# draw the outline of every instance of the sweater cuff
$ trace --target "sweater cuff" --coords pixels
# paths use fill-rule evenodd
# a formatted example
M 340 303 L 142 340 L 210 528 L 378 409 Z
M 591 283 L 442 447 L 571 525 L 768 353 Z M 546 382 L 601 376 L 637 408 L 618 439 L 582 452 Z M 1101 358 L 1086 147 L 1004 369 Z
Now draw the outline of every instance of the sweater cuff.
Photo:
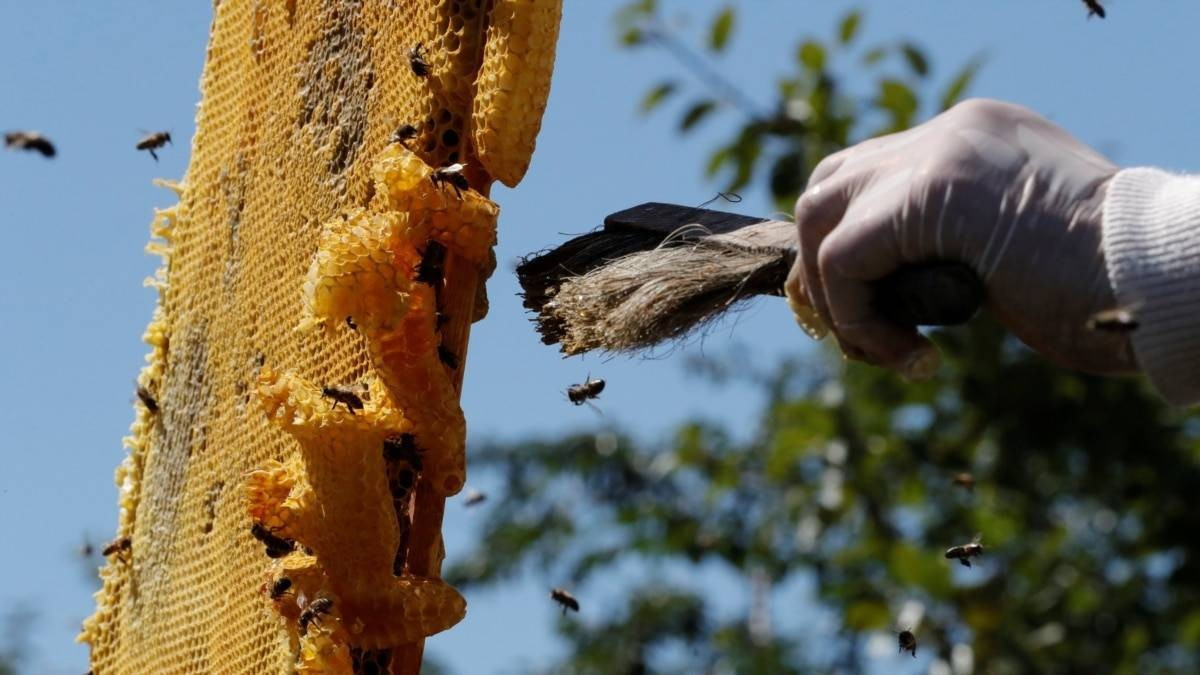
M 1132 343 L 1139 365 L 1166 400 L 1179 406 L 1200 403 L 1200 176 L 1177 175 L 1151 168 L 1134 168 L 1119 171 L 1108 186 L 1104 205 L 1103 247 L 1109 278 L 1120 306 L 1131 309 L 1140 325 L 1132 335 Z

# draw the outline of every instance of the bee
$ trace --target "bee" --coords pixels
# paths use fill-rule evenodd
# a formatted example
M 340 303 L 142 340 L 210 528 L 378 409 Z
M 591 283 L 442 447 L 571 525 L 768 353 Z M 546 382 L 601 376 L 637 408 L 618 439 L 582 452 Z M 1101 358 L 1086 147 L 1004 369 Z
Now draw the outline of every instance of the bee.
M 363 399 L 367 393 L 367 385 L 363 384 L 352 386 L 323 386 L 321 395 L 334 401 L 330 409 L 333 409 L 341 402 L 352 415 L 355 410 L 362 410 L 364 406 Z
M 431 240 L 426 246 L 417 269 L 416 281 L 439 288 L 443 282 L 446 249 L 444 245 Z
M 123 555 L 132 549 L 132 541 L 130 537 L 120 537 L 109 542 L 101 551 L 102 555 L 106 557 L 114 554 Z
M 397 129 L 393 134 L 391 138 L 391 142 L 406 145 L 408 141 L 416 137 L 418 133 L 417 127 L 411 124 L 405 124 Z
M 422 78 L 427 77 L 430 73 L 430 66 L 422 54 L 423 48 L 423 43 L 419 43 L 408 51 L 408 57 L 410 66 L 414 74 Z
M 406 461 L 419 471 L 422 465 L 420 454 L 413 435 L 406 433 L 389 436 L 383 440 L 383 455 L 385 460 L 390 462 L 401 461 Z
M 56 148 L 49 139 L 37 132 L 31 131 L 17 131 L 4 133 L 5 146 L 10 149 L 18 149 L 38 152 L 48 159 L 56 156 Z
M 139 385 L 136 389 L 137 397 L 151 414 L 155 414 L 159 411 L 157 400 L 146 387 Z
M 317 598 L 312 602 L 301 612 L 298 622 L 299 631 L 301 635 L 306 635 L 309 625 L 318 620 L 320 615 L 328 614 L 332 610 L 333 600 L 326 598 Z
M 170 133 L 165 131 L 161 131 L 148 134 L 138 141 L 136 145 L 136 150 L 147 150 L 154 159 L 158 162 L 158 157 L 155 150 L 160 148 L 167 144 L 172 142 Z
M 590 399 L 597 398 L 604 389 L 606 385 L 605 381 L 601 379 L 591 379 L 589 374 L 585 379 L 585 383 L 568 386 L 566 394 L 569 400 L 577 406 L 581 405 Z
M 975 479 L 972 473 L 966 472 L 959 472 L 953 478 L 954 485 L 961 487 L 967 490 L 972 490 L 975 484 Z
M 1140 324 L 1131 310 L 1124 308 L 1117 308 L 1098 312 L 1089 317 L 1086 325 L 1089 330 L 1119 333 L 1128 333 L 1137 330 Z
M 430 174 L 430 178 L 434 185 L 440 188 L 445 184 L 449 184 L 453 187 L 458 198 L 462 199 L 462 190 L 466 190 L 470 188 L 467 178 L 463 173 L 466 164 L 459 163 L 455 163 L 448 166 L 437 169 Z
M 453 370 L 458 368 L 460 363 L 458 357 L 444 345 L 439 345 L 438 351 L 439 358 L 444 365 Z
M 89 539 L 85 537 L 83 542 L 77 550 L 78 555 L 83 558 L 90 558 L 95 552 L 95 548 Z
M 970 543 L 949 548 L 945 553 L 945 558 L 950 559 L 958 559 L 962 566 L 971 567 L 970 559 L 982 555 L 984 548 L 981 543 L 981 536 L 977 534 Z
M 1088 17 L 1097 16 L 1102 19 L 1106 18 L 1106 12 L 1104 8 L 1098 0 L 1082 0 L 1088 9 Z
M 917 642 L 914 633 L 910 630 L 905 630 L 898 633 L 899 654 L 905 651 L 910 651 L 913 658 L 916 658 Z
M 565 616 L 567 610 L 569 609 L 576 612 L 580 612 L 580 606 L 577 599 L 564 589 L 559 588 L 551 589 L 550 597 L 562 606 L 562 614 Z
M 487 500 L 487 494 L 480 491 L 472 489 L 465 495 L 464 506 L 469 508 L 477 505 Z
M 290 539 L 281 537 L 273 533 L 265 526 L 261 523 L 255 522 L 251 528 L 251 535 L 266 546 L 266 554 L 269 558 L 276 559 L 287 555 L 295 549 L 295 542 Z
M 272 600 L 277 600 L 289 591 L 293 584 L 292 580 L 285 576 L 283 576 L 273 582 L 269 595 Z
M 354 321 L 352 316 L 346 316 L 346 323 L 349 328 L 354 331 L 357 331 L 357 325 Z

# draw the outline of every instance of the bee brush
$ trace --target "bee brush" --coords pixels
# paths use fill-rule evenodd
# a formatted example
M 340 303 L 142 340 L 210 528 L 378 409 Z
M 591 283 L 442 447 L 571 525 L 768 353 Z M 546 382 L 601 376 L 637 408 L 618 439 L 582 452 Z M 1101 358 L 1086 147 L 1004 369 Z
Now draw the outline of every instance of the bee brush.
M 783 296 L 783 285 L 797 253 L 795 224 L 673 204 L 650 202 L 608 215 L 602 229 L 573 238 L 554 249 L 526 257 L 516 269 L 523 291 L 525 307 L 536 314 L 534 320 L 545 344 L 558 344 L 568 356 L 594 350 L 617 352 L 645 349 L 685 335 L 743 301 L 757 295 Z M 875 304 L 886 317 L 904 326 L 962 324 L 974 315 L 983 301 L 983 287 L 971 269 L 957 262 L 934 261 L 903 267 L 875 283 Z

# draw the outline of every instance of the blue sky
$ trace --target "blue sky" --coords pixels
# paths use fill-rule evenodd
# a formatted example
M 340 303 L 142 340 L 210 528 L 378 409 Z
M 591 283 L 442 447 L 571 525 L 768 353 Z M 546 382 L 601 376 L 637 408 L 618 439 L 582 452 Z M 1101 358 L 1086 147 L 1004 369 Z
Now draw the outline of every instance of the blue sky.
M 32 672 L 77 673 L 85 670 L 86 650 L 71 642 L 80 620 L 91 611 L 90 587 L 72 552 L 86 532 L 102 540 L 116 527 L 116 498 L 111 475 L 124 453 L 120 441 L 131 421 L 132 382 L 147 349 L 139 340 L 155 299 L 141 284 L 158 262 L 143 252 L 153 208 L 171 205 L 173 194 L 149 185 L 154 177 L 179 178 L 185 171 L 211 12 L 210 2 L 0 2 L 6 36 L 0 45 L 0 129 L 37 128 L 56 140 L 61 155 L 52 161 L 16 153 L 0 153 L 0 225 L 8 242 L 0 272 L 0 373 L 9 384 L 0 390 L 0 537 L 14 553 L 0 557 L 0 607 L 25 600 L 38 608 Z M 684 75 L 664 53 L 617 50 L 610 18 L 618 1 L 568 0 L 550 105 L 531 170 L 519 189 L 493 191 L 502 208 L 498 271 L 490 283 L 491 315 L 473 331 L 464 402 L 473 439 L 555 433 L 577 427 L 615 424 L 653 440 L 690 415 L 716 416 L 736 428 L 750 420 L 757 401 L 750 390 L 710 388 L 685 372 L 684 359 L 564 359 L 538 340 L 520 306 L 510 262 L 598 224 L 605 214 L 646 200 L 702 203 L 717 189 L 702 177 L 706 154 L 738 118 L 718 117 L 685 141 L 674 132 L 675 113 L 639 118 L 634 111 L 641 93 L 665 75 Z M 971 93 L 1019 102 L 1040 111 L 1124 165 L 1154 165 L 1182 171 L 1198 169 L 1200 90 L 1195 85 L 1200 5 L 1182 0 L 1113 0 L 1107 21 L 1087 20 L 1077 0 L 882 0 L 854 3 L 837 0 L 745 0 L 731 52 L 715 65 L 764 102 L 771 100 L 773 75 L 791 67 L 794 44 L 802 35 L 828 36 L 838 16 L 854 5 L 866 9 L 865 40 L 914 39 L 929 51 L 938 78 L 980 51 L 989 58 Z M 430 641 L 430 651 L 461 673 L 516 672 L 555 653 L 551 627 L 556 615 L 541 580 L 524 580 L 500 591 L 470 595 L 470 614 L 459 627 Z M 762 365 L 805 344 L 780 301 L 762 301 L 691 348 L 717 354 L 742 345 Z M 589 373 L 607 379 L 602 416 L 567 404 L 561 390 Z M 451 559 L 469 546 L 476 516 L 451 503 L 445 534 Z M 142 130 L 170 129 L 177 140 L 156 162 L 132 149 Z M 722 5 L 718 0 L 667 0 L 668 14 L 689 13 L 696 28 Z M 750 190 L 738 210 L 761 215 L 771 211 L 764 194 Z M 787 590 L 775 613 L 785 615 L 807 597 L 807 590 Z M 471 482 L 487 487 L 489 476 L 472 476 Z

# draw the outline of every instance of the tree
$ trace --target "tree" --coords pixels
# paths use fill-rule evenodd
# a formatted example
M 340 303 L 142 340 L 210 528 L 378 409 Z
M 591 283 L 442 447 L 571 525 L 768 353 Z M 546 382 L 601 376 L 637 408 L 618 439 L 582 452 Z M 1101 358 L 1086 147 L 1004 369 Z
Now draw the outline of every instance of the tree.
M 502 471 L 507 488 L 493 499 L 479 547 L 447 574 L 457 586 L 489 585 L 531 568 L 571 586 L 590 616 L 587 621 L 565 616 L 556 626 L 569 651 L 553 673 L 711 672 L 856 672 L 870 667 L 866 657 L 886 646 L 888 659 L 911 660 L 897 651 L 896 631 L 912 628 L 920 651 L 969 672 L 1010 673 L 1052 672 L 1189 673 L 1200 667 L 1200 516 L 1188 502 L 1200 489 L 1200 419 L 1169 411 L 1142 381 L 1096 378 L 1055 369 L 985 318 L 966 326 L 932 333 L 946 360 L 934 380 L 912 385 L 878 369 L 843 362 L 831 354 L 754 370 L 745 357 L 704 364 L 713 379 L 748 378 L 767 392 L 767 401 L 748 440 L 703 420 L 681 425 L 668 441 L 649 445 L 624 436 L 586 434 L 485 445 L 472 453 L 473 467 Z M 779 100 L 760 111 L 659 20 L 654 0 L 638 0 L 622 9 L 619 19 L 625 45 L 664 45 L 700 76 L 708 91 L 685 110 L 679 126 L 686 133 L 711 115 L 733 108 L 746 117 L 739 133 L 715 150 L 708 169 L 734 191 L 766 176 L 781 208 L 789 208 L 819 158 L 857 139 L 908 127 L 925 113 L 948 107 L 963 94 L 980 63 L 968 63 L 929 101 L 928 58 L 908 41 L 867 50 L 857 48 L 858 12 L 845 16 L 831 41 L 804 38 L 797 47 L 797 71 L 780 79 Z M 864 98 L 850 95 L 834 68 L 847 63 L 875 77 L 874 94 Z M 737 26 L 732 6 L 712 20 L 705 50 L 721 52 Z M 968 568 L 944 557 L 947 547 L 969 542 L 979 532 L 985 553 Z M 782 591 L 812 581 L 813 608 L 784 607 Z M 646 111 L 684 90 L 677 81 L 665 81 L 642 100 Z M 800 610 L 826 628 L 787 622 Z M 613 578 L 632 580 L 614 597 Z M 975 486 L 955 484 L 965 471 Z

